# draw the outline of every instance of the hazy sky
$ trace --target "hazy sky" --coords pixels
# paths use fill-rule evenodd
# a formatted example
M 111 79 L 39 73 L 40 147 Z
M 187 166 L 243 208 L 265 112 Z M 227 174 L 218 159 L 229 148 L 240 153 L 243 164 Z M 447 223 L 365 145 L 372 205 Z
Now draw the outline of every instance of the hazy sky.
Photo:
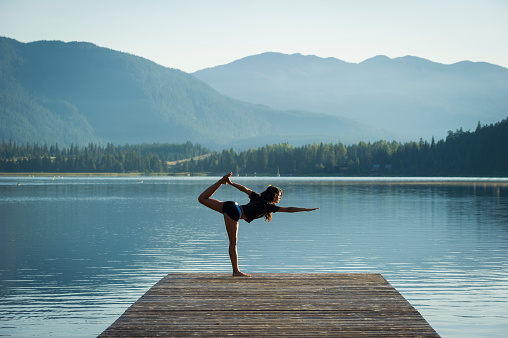
M 86 41 L 105 47 L 138 55 L 165 66 L 189 72 L 230 62 L 243 57 L 270 51 L 332 57 L 356 63 L 377 55 L 386 55 L 392 58 L 408 55 L 412 55 L 447 64 L 465 60 L 490 62 L 508 68 L 508 0 L 498 0 L 280 0 L 234 1 L 212 0 L 157 0 L 151 1 L 107 0 L 0 0 L 0 35 L 26 42 L 41 40 Z

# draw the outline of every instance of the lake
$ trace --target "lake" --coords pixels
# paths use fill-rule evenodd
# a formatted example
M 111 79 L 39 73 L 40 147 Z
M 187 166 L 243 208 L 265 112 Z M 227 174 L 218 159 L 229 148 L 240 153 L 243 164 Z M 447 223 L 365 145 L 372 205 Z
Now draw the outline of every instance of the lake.
M 240 269 L 247 273 L 358 272 L 381 273 L 425 318 L 442 337 L 505 337 L 508 330 L 508 179 L 449 179 L 262 178 L 239 177 L 232 179 L 260 193 L 271 183 L 284 190 L 280 206 L 320 207 L 318 211 L 306 213 L 275 213 L 270 223 L 259 220 L 240 223 L 238 248 Z M 42 177 L 8 178 L 0 178 L 0 335 L 19 337 L 33 336 L 94 337 L 103 331 L 156 282 L 170 272 L 231 272 L 227 238 L 222 216 L 198 203 L 197 196 L 217 179 L 208 177 L 164 178 L 100 178 Z M 214 197 L 223 200 L 235 200 L 243 205 L 248 197 L 231 186 L 223 186 Z

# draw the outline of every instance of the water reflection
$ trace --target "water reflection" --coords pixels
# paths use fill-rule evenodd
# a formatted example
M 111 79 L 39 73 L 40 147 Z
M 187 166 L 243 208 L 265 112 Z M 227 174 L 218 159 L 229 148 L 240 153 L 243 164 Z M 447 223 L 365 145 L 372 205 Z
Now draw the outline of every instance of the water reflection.
M 247 272 L 380 272 L 414 305 L 443 337 L 460 336 L 501 336 L 508 330 L 508 187 L 508 181 L 478 180 L 474 183 L 462 178 L 448 185 L 444 180 L 371 179 L 367 180 L 353 179 L 237 178 L 240 182 L 257 191 L 263 191 L 269 183 L 279 185 L 284 191 L 283 206 L 317 206 L 321 209 L 316 213 L 275 214 L 272 222 L 241 223 L 239 237 L 240 266 Z M 162 179 L 158 178 L 129 179 L 65 178 L 52 180 L 42 178 L 4 179 L 0 180 L 0 314 L 0 334 L 18 336 L 95 336 L 107 327 L 132 303 L 157 281 L 169 272 L 229 272 L 231 268 L 227 252 L 227 240 L 222 217 L 196 203 L 196 196 L 213 182 L 213 178 Z M 216 198 L 245 202 L 245 196 L 234 189 L 220 189 Z

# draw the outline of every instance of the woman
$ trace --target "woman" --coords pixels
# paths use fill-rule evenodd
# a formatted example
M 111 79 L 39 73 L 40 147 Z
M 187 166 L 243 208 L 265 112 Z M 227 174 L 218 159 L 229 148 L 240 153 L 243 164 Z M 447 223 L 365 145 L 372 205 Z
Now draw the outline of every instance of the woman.
M 233 270 L 233 276 L 251 276 L 240 271 L 238 264 L 237 242 L 238 226 L 238 222 L 241 218 L 249 223 L 253 220 L 264 216 L 266 221 L 270 221 L 273 212 L 297 212 L 318 210 L 314 208 L 280 207 L 275 204 L 281 200 L 282 192 L 278 187 L 270 186 L 261 194 L 256 193 L 242 185 L 235 183 L 230 180 L 231 172 L 221 179 L 207 189 L 199 196 L 198 201 L 211 209 L 223 214 L 226 228 L 229 240 L 229 254 Z M 235 202 L 231 201 L 223 202 L 210 197 L 224 184 L 228 184 L 245 193 L 249 196 L 250 201 L 248 204 L 240 206 Z

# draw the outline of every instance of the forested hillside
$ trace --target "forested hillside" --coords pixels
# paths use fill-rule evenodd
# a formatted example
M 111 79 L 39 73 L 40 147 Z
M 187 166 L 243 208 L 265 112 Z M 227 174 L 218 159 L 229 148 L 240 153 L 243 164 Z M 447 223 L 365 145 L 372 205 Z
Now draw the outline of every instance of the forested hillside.
M 83 147 L 72 144 L 69 148 L 65 147 L 60 148 L 57 144 L 49 146 L 45 144 L 41 146 L 36 143 L 19 145 L 11 139 L 8 143 L 4 140 L 0 146 L 0 172 L 26 172 L 35 173 L 39 172 L 64 173 L 159 173 L 168 171 L 167 162 L 190 158 L 209 153 L 211 151 L 199 145 L 195 145 L 189 142 L 182 144 L 151 144 L 116 146 L 110 143 L 104 147 L 93 143 Z
M 442 137 L 449 130 L 461 126 L 466 130 L 475 128 L 478 121 L 489 124 L 505 119 L 508 103 L 508 69 L 488 63 L 463 61 L 455 64 L 447 65 L 412 56 L 391 59 L 385 56 L 377 56 L 360 63 L 350 63 L 334 58 L 323 58 L 298 54 L 264 53 L 247 57 L 228 64 L 206 69 L 193 73 L 198 78 L 209 84 L 223 94 L 243 101 L 267 105 L 277 109 L 301 109 L 349 118 L 364 124 L 387 130 L 400 135 L 396 140 L 412 140 L 422 138 L 429 140 L 433 137 Z
M 508 176 L 508 119 L 501 122 L 483 126 L 479 124 L 474 132 L 459 130 L 449 133 L 445 140 L 427 142 L 422 140 L 418 142 L 388 142 L 383 140 L 372 143 L 361 142 L 350 145 L 326 143 L 312 144 L 301 147 L 294 147 L 288 144 L 272 145 L 237 153 L 233 149 L 225 150 L 199 162 L 183 163 L 176 170 L 195 172 L 213 172 L 220 173 L 232 170 L 241 175 L 268 174 L 274 175 L 278 172 L 282 175 L 318 175 L 363 176 L 379 175 L 394 176 Z
M 144 143 L 183 143 L 189 141 L 217 149 L 230 145 L 246 148 L 270 143 L 289 142 L 296 144 L 339 139 L 349 143 L 353 134 L 356 140 L 387 138 L 392 136 L 343 118 L 300 111 L 280 111 L 264 106 L 245 103 L 223 96 L 203 82 L 190 75 L 178 70 L 163 67 L 143 58 L 81 42 L 42 41 L 30 43 L 23 43 L 0 36 L 0 139 L 12 139 L 19 143 L 59 144 L 65 147 L 75 143 L 83 146 L 89 143 L 139 144 Z
M 105 173 L 109 172 L 122 173 L 134 172 L 145 173 L 179 173 L 222 174 L 231 170 L 240 175 L 274 175 L 278 173 L 284 176 L 324 175 L 339 176 L 486 176 L 508 177 L 508 119 L 501 122 L 483 126 L 479 124 L 474 132 L 459 130 L 449 133 L 445 140 L 398 143 L 381 140 L 373 143 L 360 142 L 356 144 L 346 145 L 339 143 L 315 143 L 299 147 L 295 147 L 287 143 L 270 145 L 237 153 L 234 149 L 225 150 L 198 161 L 191 160 L 168 166 L 167 161 L 181 160 L 209 153 L 208 149 L 189 143 L 179 145 L 161 144 L 148 144 L 129 146 L 116 146 L 109 144 L 105 147 L 92 144 L 82 148 L 73 145 L 69 148 L 60 149 L 57 144 L 40 146 L 36 144 L 18 145 L 12 141 L 2 143 L 0 147 L 0 172 L 68 172 Z

